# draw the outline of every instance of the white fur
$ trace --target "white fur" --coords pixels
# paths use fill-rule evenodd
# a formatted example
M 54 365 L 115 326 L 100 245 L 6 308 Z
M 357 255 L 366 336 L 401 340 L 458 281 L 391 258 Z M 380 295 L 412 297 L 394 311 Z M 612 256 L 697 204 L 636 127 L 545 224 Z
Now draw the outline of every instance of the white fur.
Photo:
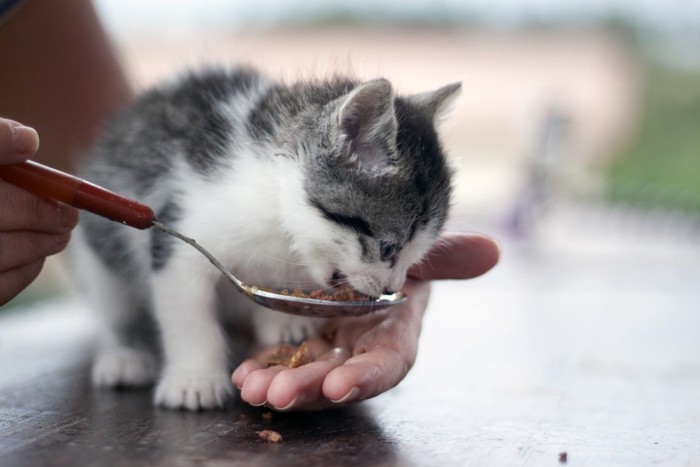
M 106 387 L 123 386 L 142 386 L 152 383 L 156 376 L 156 362 L 154 356 L 146 350 L 127 347 L 123 345 L 112 330 L 121 328 L 131 321 L 138 319 L 136 315 L 139 311 L 136 306 L 136 302 L 143 299 L 139 291 L 132 290 L 102 264 L 89 248 L 72 247 L 73 258 L 78 274 L 78 284 L 86 287 L 80 287 L 86 298 L 104 325 L 98 340 L 97 354 L 92 371 L 93 385 Z M 82 232 L 77 228 L 71 245 L 83 246 Z M 149 282 L 146 276 L 140 279 L 145 285 Z

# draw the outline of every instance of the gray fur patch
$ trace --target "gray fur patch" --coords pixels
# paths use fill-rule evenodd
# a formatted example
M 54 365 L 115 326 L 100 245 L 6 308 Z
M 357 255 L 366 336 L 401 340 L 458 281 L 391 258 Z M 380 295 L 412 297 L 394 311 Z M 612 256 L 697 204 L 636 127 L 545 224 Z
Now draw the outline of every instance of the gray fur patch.
M 126 230 L 131 228 L 113 223 L 93 214 L 86 212 L 81 214 L 81 225 L 84 230 L 87 243 L 97 254 L 100 261 L 120 277 L 124 279 L 128 279 L 138 274 L 138 265 L 134 257 L 130 254 L 129 247 L 129 243 L 126 237 Z

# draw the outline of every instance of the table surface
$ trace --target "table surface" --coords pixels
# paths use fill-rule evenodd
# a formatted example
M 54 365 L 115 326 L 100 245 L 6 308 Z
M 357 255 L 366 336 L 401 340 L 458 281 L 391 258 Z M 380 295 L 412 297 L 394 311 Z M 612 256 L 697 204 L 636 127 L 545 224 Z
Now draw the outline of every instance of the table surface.
M 93 390 L 89 383 L 89 366 L 94 329 L 88 312 L 72 297 L 0 315 L 0 462 L 3 466 L 76 465 L 285 465 L 360 465 L 367 466 L 442 465 L 561 465 L 560 453 L 567 452 L 566 465 L 700 465 L 700 248 L 660 247 L 656 240 L 610 244 L 561 235 L 541 246 L 504 245 L 501 265 L 484 277 L 473 281 L 436 283 L 422 334 L 418 362 L 404 382 L 386 394 L 351 407 L 318 413 L 273 414 L 269 421 L 263 415 L 267 410 L 250 407 L 234 399 L 224 411 L 190 413 L 153 408 L 149 390 L 127 391 Z M 266 428 L 280 432 L 284 441 L 275 444 L 261 440 L 257 433 Z

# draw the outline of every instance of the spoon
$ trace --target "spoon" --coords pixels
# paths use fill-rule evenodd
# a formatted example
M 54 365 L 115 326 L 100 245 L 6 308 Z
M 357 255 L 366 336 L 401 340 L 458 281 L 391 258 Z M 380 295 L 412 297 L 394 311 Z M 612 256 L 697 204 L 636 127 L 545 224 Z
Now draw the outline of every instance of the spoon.
M 32 161 L 17 164 L 0 166 L 0 179 L 38 195 L 59 201 L 79 209 L 86 210 L 110 220 L 143 230 L 155 227 L 185 242 L 195 248 L 201 253 L 234 284 L 236 288 L 253 301 L 270 309 L 296 315 L 318 317 L 358 316 L 399 304 L 406 300 L 405 294 L 399 292 L 361 301 L 335 301 L 293 296 L 261 289 L 253 285 L 249 285 L 237 278 L 210 253 L 196 241 L 159 222 L 156 218 L 153 210 L 148 206 L 122 196 L 84 180 Z

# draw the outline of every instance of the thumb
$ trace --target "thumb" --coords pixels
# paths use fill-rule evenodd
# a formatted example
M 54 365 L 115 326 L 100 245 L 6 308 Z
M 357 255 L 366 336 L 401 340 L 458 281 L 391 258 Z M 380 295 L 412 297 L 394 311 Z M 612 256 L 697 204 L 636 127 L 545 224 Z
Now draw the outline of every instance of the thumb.
M 419 280 L 460 279 L 466 279 L 480 276 L 494 267 L 498 262 L 500 255 L 498 244 L 492 239 L 483 235 L 460 233 L 445 233 L 422 260 L 410 268 L 408 272 L 408 277 Z

